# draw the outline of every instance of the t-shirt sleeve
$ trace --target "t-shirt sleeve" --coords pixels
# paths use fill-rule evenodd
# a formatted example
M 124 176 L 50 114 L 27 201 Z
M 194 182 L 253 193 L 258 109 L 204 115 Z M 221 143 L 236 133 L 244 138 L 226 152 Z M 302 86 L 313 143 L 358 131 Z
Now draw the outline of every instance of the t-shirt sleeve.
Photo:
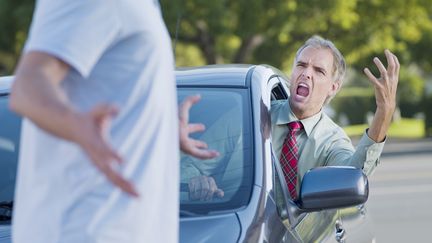
M 96 63 L 107 48 L 111 45 L 118 33 L 120 28 L 120 23 L 116 13 L 113 1 L 109 1 L 97 0 L 93 1 L 83 0 L 56 0 L 52 1 L 38 1 L 35 11 L 29 36 L 25 46 L 24 52 L 38 51 L 47 53 L 56 57 L 67 63 L 84 77 L 88 76 Z

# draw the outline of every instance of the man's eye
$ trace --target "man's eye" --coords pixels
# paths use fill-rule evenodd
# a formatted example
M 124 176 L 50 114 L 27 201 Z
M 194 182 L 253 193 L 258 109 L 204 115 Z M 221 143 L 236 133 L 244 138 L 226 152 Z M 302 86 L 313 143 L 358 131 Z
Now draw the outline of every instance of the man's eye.
M 326 74 L 326 72 L 324 70 L 320 69 L 318 69 L 318 71 L 320 74 L 325 76 Z

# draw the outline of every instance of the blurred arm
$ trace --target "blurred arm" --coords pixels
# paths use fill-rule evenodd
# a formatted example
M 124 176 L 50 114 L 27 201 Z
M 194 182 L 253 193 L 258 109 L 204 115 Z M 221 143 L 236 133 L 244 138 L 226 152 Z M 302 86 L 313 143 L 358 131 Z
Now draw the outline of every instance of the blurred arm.
M 22 57 L 17 68 L 10 98 L 10 109 L 28 118 L 34 123 L 42 129 L 58 137 L 77 143 L 87 154 L 93 163 L 112 183 L 131 195 L 136 196 L 138 195 L 131 183 L 127 181 L 112 168 L 112 163 L 120 163 L 123 159 L 112 149 L 107 140 L 107 134 L 109 130 L 109 123 L 111 119 L 118 111 L 115 107 L 105 104 L 96 106 L 89 112 L 84 113 L 76 111 L 68 101 L 64 93 L 60 88 L 60 83 L 68 72 L 70 68 L 69 65 L 51 55 L 40 52 L 29 52 Z

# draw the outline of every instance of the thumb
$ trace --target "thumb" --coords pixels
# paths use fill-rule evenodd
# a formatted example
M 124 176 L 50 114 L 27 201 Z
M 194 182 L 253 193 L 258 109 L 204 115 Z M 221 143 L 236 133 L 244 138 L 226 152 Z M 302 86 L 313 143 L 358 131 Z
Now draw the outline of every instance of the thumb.
M 224 197 L 224 191 L 221 189 L 217 189 L 215 193 L 218 198 L 220 198 Z
M 111 118 L 115 117 L 118 113 L 118 109 L 116 106 L 108 104 L 98 104 L 100 105 L 96 105 L 90 112 L 92 116 L 98 119 Z
M 111 123 L 111 119 L 115 117 L 118 113 L 118 108 L 115 106 L 107 104 L 101 104 L 96 106 L 92 109 L 90 113 L 94 120 L 95 124 L 100 130 L 102 134 L 105 138 L 108 138 L 109 128 Z

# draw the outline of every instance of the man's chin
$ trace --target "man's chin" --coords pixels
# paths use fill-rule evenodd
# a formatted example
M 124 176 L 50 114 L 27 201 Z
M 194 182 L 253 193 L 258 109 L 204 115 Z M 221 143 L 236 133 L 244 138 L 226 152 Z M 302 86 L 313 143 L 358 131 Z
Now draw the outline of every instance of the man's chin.
M 305 107 L 307 104 L 308 97 L 301 96 L 296 94 L 296 95 L 291 96 L 290 99 L 290 104 L 291 106 L 300 107 Z
M 302 100 L 290 99 L 290 107 L 292 111 L 296 116 L 299 119 L 303 119 L 308 117 L 308 115 L 314 113 L 312 110 L 315 110 L 307 102 L 307 100 L 303 99 Z

